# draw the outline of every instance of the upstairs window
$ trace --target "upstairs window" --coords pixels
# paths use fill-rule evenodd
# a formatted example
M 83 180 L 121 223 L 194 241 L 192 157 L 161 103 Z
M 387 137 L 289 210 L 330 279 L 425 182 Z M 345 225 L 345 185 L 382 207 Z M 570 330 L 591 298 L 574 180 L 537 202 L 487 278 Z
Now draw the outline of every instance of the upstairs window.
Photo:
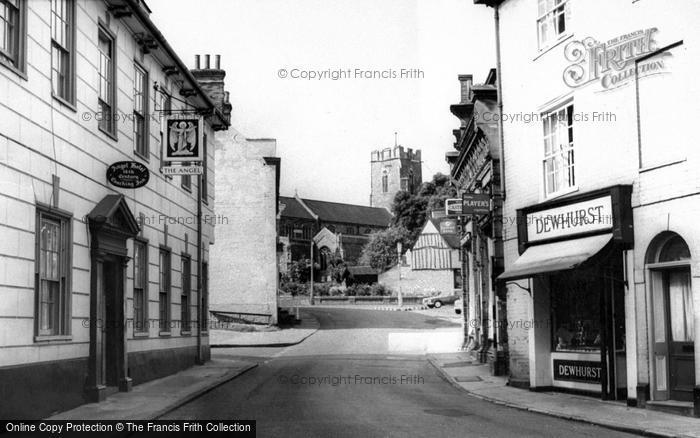
M 0 61 L 18 70 L 24 72 L 24 46 L 25 32 L 24 27 L 26 11 L 25 1 L 21 0 L 0 0 Z
M 52 38 L 51 43 L 52 65 L 52 89 L 53 95 L 71 104 L 75 104 L 74 91 L 74 63 L 73 59 L 74 47 L 74 5 L 73 0 L 51 0 L 51 26 Z
M 538 42 L 540 50 L 547 48 L 553 43 L 562 35 L 566 33 L 570 20 L 570 0 L 538 0 L 538 18 L 537 22 L 538 30 Z
M 542 116 L 544 136 L 544 149 L 543 168 L 545 196 L 550 197 L 568 192 L 576 186 L 575 172 L 573 128 L 573 103 Z
M 134 78 L 133 101 L 134 105 L 133 112 L 133 125 L 134 147 L 135 153 L 148 160 L 149 153 L 146 118 L 148 110 L 148 75 L 146 71 L 135 63 L 134 68 Z
M 388 175 L 384 174 L 386 175 L 382 175 L 382 191 L 383 193 L 387 193 L 388 191 Z
M 108 34 L 105 29 L 100 28 L 98 36 L 99 62 L 99 93 L 98 102 L 100 114 L 99 123 L 99 128 L 112 136 L 116 136 L 116 125 L 115 120 L 116 104 L 116 97 L 114 55 L 115 42 L 112 36 Z

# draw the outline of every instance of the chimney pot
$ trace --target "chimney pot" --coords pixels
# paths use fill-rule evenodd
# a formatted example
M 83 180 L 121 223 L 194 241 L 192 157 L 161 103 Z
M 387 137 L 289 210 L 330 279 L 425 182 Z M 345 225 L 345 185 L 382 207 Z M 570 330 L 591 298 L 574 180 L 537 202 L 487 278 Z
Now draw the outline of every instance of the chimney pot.
M 207 54 L 205 56 L 205 69 L 210 69 L 210 56 L 211 55 Z
M 216 54 L 215 57 L 215 67 L 217 70 L 220 69 L 220 64 L 221 56 L 220 54 Z
M 201 66 L 200 61 L 200 55 L 195 55 L 195 67 L 196 69 L 200 69 Z

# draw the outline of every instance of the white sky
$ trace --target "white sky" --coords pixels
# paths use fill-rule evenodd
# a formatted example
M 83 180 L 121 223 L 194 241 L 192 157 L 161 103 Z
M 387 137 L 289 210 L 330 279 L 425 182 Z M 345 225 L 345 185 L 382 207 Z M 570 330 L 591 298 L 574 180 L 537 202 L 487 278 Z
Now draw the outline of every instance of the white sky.
M 429 180 L 435 172 L 448 170 L 444 157 L 454 141 L 452 132 L 460 123 L 449 111 L 449 105 L 459 101 L 458 74 L 472 73 L 476 84 L 484 81 L 489 68 L 495 67 L 492 9 L 473 5 L 472 0 L 148 0 L 153 20 L 187 65 L 194 67 L 194 54 L 222 54 L 222 68 L 227 71 L 226 84 L 233 106 L 232 124 L 248 138 L 265 137 L 276 138 L 282 163 L 281 195 L 293 195 L 295 188 L 302 197 L 368 205 L 370 189 L 370 151 L 393 145 L 395 130 L 400 144 L 423 151 L 423 180 Z M 376 70 L 415 68 L 424 71 L 423 79 L 367 79 L 315 80 L 278 78 L 278 69 L 317 70 L 357 69 Z

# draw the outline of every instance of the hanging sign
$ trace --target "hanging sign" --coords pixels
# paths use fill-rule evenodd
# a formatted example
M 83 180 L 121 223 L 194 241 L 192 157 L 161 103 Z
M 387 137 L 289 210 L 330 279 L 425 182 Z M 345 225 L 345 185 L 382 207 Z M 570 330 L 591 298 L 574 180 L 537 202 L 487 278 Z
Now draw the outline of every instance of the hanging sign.
M 491 210 L 491 202 L 489 194 L 465 193 L 464 192 L 462 202 L 462 214 L 467 215 L 482 215 L 489 214 Z
M 121 161 L 114 163 L 107 168 L 106 177 L 109 183 L 116 187 L 125 188 L 139 188 L 144 186 L 148 183 L 150 176 L 148 168 L 142 163 L 134 161 Z
M 202 162 L 204 157 L 203 136 L 203 120 L 201 116 L 176 115 L 167 116 L 165 121 L 166 127 L 163 144 L 163 161 L 170 162 Z

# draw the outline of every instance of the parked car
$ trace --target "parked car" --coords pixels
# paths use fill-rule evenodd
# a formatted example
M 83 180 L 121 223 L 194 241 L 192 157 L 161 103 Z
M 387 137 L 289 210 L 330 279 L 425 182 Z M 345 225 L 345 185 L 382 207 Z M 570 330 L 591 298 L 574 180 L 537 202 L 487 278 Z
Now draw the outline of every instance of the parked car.
M 442 295 L 438 295 L 430 297 L 423 298 L 423 304 L 430 308 L 439 308 L 443 306 L 441 305 L 447 304 L 451 304 L 455 302 L 459 298 L 459 294 L 446 294 Z
M 460 296 L 454 303 L 454 310 L 456 314 L 460 314 L 462 313 L 463 303 L 462 299 Z

